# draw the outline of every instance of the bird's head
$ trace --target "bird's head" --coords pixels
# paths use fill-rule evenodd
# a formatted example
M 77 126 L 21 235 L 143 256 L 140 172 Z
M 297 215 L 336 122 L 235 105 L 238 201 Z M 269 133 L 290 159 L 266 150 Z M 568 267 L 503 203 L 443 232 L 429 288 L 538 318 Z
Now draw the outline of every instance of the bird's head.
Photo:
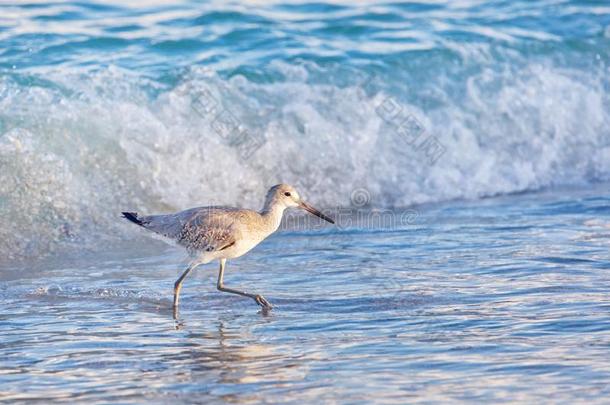
M 270 203 L 272 201 L 276 204 L 281 204 L 287 208 L 296 207 L 303 209 L 314 215 L 331 223 L 334 224 L 334 220 L 323 214 L 321 212 L 304 201 L 294 187 L 286 184 L 279 184 L 270 188 L 267 194 L 267 199 Z

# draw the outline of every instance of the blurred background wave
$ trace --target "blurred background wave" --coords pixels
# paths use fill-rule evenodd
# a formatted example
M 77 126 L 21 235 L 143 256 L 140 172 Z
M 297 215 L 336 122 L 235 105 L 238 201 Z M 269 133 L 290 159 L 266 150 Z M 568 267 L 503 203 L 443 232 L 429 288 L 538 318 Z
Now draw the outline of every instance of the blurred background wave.
M 86 248 L 132 237 L 117 218 L 119 210 L 166 211 L 213 203 L 259 207 L 267 187 L 281 181 L 296 184 L 311 201 L 324 208 L 350 206 L 354 190 L 368 190 L 370 207 L 392 208 L 457 199 L 471 199 L 566 185 L 586 185 L 610 180 L 610 5 L 600 1 L 463 1 L 400 2 L 347 2 L 305 3 L 293 2 L 179 2 L 167 1 L 66 3 L 29 1 L 0 6 L 0 257 L 5 260 L 40 254 L 70 245 Z M 444 152 L 433 159 L 379 111 L 387 101 L 417 123 L 422 136 L 436 139 Z M 245 152 L 228 131 L 261 141 Z

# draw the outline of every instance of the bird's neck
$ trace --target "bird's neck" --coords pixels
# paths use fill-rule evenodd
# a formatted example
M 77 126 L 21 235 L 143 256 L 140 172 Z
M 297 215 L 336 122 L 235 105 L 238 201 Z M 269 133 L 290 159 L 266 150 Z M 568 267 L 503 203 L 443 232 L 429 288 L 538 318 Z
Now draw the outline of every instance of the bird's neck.
M 282 204 L 278 203 L 274 201 L 267 201 L 264 206 L 260 213 L 270 233 L 271 233 L 278 229 L 282 219 L 283 213 L 286 207 Z

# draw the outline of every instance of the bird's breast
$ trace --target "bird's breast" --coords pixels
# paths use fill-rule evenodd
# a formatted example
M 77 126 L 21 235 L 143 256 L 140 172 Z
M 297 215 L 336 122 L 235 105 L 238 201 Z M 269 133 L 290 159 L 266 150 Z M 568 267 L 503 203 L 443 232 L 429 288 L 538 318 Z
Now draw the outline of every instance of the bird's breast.
M 229 259 L 238 257 L 246 253 L 252 249 L 262 241 L 266 237 L 255 237 L 252 236 L 248 237 L 243 237 L 238 239 L 234 245 L 221 252 L 223 254 L 219 257 Z

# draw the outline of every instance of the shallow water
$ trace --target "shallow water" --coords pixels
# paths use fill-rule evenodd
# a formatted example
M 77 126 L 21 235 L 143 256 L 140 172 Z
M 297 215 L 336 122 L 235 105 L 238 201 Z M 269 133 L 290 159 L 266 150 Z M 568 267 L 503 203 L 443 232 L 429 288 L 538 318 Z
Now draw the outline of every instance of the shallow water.
M 0 319 L 3 331 L 0 345 L 2 398 L 11 401 L 18 399 L 72 400 L 110 402 L 150 401 L 269 403 L 333 402 L 360 403 L 374 400 L 380 403 L 433 402 L 438 400 L 483 401 L 605 402 L 610 391 L 610 195 L 604 187 L 593 190 L 571 190 L 505 197 L 489 200 L 419 208 L 409 224 L 394 222 L 384 229 L 361 226 L 285 231 L 271 237 L 248 255 L 228 263 L 226 283 L 264 294 L 276 307 L 268 314 L 261 313 L 253 301 L 215 291 L 216 264 L 205 265 L 186 280 L 179 321 L 173 321 L 171 313 L 171 286 L 181 269 L 182 253 L 156 242 L 98 255 L 90 260 L 57 258 L 53 264 L 5 269 L 0 287 L 3 309 Z

